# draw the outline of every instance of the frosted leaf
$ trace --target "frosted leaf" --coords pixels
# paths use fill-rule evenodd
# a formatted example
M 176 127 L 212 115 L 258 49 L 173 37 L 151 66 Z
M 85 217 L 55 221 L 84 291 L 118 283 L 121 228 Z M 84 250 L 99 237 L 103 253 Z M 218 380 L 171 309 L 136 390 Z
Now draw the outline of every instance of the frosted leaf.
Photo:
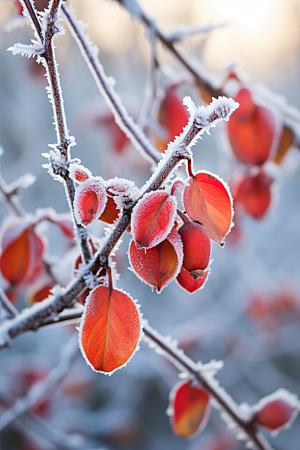
M 107 201 L 107 197 L 103 181 L 101 177 L 93 177 L 88 179 L 82 183 L 78 186 L 75 192 L 74 205 L 74 212 L 77 223 L 86 226 L 94 221 L 100 217 L 104 210 Z
M 134 183 L 130 180 L 115 177 L 114 179 L 110 179 L 106 182 L 107 190 L 108 194 L 121 195 L 126 194 L 134 187 Z
M 69 175 L 72 180 L 77 182 L 81 182 L 85 181 L 89 178 L 92 177 L 92 174 L 89 169 L 86 168 L 82 165 L 76 163 L 72 163 L 69 167 Z

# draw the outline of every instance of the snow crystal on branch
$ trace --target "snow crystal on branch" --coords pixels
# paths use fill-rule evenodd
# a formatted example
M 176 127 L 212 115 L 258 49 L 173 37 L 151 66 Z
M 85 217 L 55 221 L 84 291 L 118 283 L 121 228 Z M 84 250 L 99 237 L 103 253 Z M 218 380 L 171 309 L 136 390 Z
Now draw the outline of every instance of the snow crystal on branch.
M 11 51 L 13 55 L 17 55 L 18 54 L 23 57 L 24 56 L 29 58 L 32 57 L 42 54 L 44 51 L 44 47 L 40 44 L 36 42 L 32 41 L 34 43 L 29 45 L 18 43 L 13 46 L 8 48 L 8 51 Z

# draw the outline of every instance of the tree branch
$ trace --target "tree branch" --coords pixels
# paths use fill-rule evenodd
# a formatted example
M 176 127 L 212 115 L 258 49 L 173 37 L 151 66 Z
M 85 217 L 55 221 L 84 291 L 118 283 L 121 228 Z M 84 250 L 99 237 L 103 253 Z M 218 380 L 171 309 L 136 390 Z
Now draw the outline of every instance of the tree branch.
M 83 31 L 83 24 L 77 20 L 74 13 L 70 10 L 66 4 L 63 4 L 61 8 L 69 28 L 78 45 L 85 60 L 95 80 L 97 86 L 99 90 L 115 118 L 116 122 L 137 149 L 141 151 L 151 162 L 160 162 L 161 154 L 151 143 L 139 127 L 135 123 L 126 110 L 119 97 L 116 93 L 111 79 L 107 77 L 101 64 L 98 57 L 98 49 L 96 45 L 92 44 L 89 38 Z
M 70 148 L 74 143 L 73 138 L 70 138 L 67 127 L 63 99 L 53 43 L 53 40 L 59 31 L 56 25 L 62 0 L 52 0 L 49 10 L 44 17 L 46 28 L 45 32 L 42 30 L 39 19 L 32 4 L 32 0 L 23 0 L 28 12 L 33 26 L 40 37 L 44 50 L 39 56 L 46 68 L 49 85 L 49 95 L 53 108 L 54 117 L 56 126 L 57 144 L 53 147 L 60 152 L 60 160 L 50 157 L 53 173 L 63 178 L 75 228 L 77 231 L 77 236 L 84 262 L 88 263 L 91 259 L 91 252 L 88 244 L 87 233 L 86 229 L 81 225 L 77 223 L 74 215 L 73 204 L 75 193 L 74 183 L 69 176 L 68 167 L 70 159 Z

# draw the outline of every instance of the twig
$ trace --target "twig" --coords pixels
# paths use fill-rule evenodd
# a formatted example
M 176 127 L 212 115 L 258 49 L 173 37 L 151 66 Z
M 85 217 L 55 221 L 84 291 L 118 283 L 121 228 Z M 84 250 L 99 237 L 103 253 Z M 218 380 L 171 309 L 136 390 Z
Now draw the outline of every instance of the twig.
M 145 12 L 137 2 L 136 0 L 131 0 L 128 2 L 124 0 L 115 0 L 119 3 L 126 9 L 127 4 L 132 4 L 133 8 L 137 11 L 137 16 L 157 37 L 164 45 L 183 65 L 194 77 L 198 86 L 204 89 L 212 94 L 212 96 L 217 97 L 224 94 L 221 88 L 214 87 L 211 82 L 202 75 L 200 71 L 196 68 L 188 57 L 184 53 L 184 52 L 177 49 L 174 44 L 174 41 L 170 38 L 156 25 L 155 21 L 149 18 Z
M 78 342 L 77 335 L 72 335 L 67 344 L 63 347 L 60 360 L 56 367 L 53 369 L 45 379 L 37 383 L 33 386 L 25 397 L 16 401 L 14 405 L 3 413 L 0 418 L 0 432 L 7 428 L 16 420 L 29 410 L 34 407 L 34 405 L 42 399 L 49 395 L 52 390 L 56 388 L 59 383 L 69 371 L 78 354 Z
M 155 148 L 129 115 L 114 89 L 113 84 L 111 79 L 107 77 L 101 64 L 98 58 L 98 49 L 95 45 L 91 43 L 89 37 L 83 32 L 83 24 L 77 20 L 74 14 L 65 3 L 61 8 L 63 12 L 69 28 L 77 43 L 88 66 L 94 78 L 98 88 L 115 118 L 116 122 L 131 141 L 135 147 L 141 151 L 151 162 L 159 162 L 161 155 L 159 151 Z
M 12 212 L 14 214 L 18 217 L 20 217 L 24 216 L 25 212 L 19 202 L 18 195 L 18 189 L 14 186 L 11 187 L 7 185 L 3 179 L 1 173 L 0 176 L 0 192 L 1 196 L 3 199 L 5 204 Z
M 199 366 L 179 349 L 173 345 L 168 345 L 167 340 L 148 324 L 144 324 L 143 329 L 145 335 L 152 348 L 154 343 L 159 349 L 159 353 L 161 353 L 169 359 L 176 366 L 181 370 L 187 371 L 194 378 L 211 394 L 216 401 L 221 411 L 225 411 L 228 415 L 235 423 L 246 435 L 259 450 L 272 450 L 272 448 L 263 436 L 251 422 L 242 418 L 242 412 L 238 406 L 224 389 L 220 387 L 217 381 L 211 374 L 207 375 L 205 371 L 199 370 Z
M 43 44 L 44 50 L 40 56 L 46 68 L 49 82 L 49 95 L 53 108 L 54 117 L 56 126 L 57 144 L 55 147 L 60 153 L 61 157 L 61 161 L 52 161 L 52 168 L 54 173 L 62 177 L 64 181 L 74 224 L 77 231 L 77 235 L 84 263 L 88 263 L 91 259 L 91 252 L 88 244 L 87 233 L 86 229 L 81 225 L 77 223 L 74 215 L 73 204 L 75 196 L 75 189 L 74 184 L 69 175 L 68 168 L 68 164 L 70 160 L 70 148 L 74 141 L 69 135 L 67 127 L 60 81 L 55 56 L 53 41 L 59 30 L 56 25 L 62 0 L 52 0 L 49 11 L 44 17 L 46 24 L 46 29 L 44 33 L 41 27 L 39 19 L 32 4 L 32 0 L 23 0 L 28 11 L 30 19 Z
M 8 318 L 10 319 L 18 315 L 18 311 L 10 301 L 3 290 L 1 286 L 0 287 L 0 310 L 4 309 L 5 311 L 6 318 Z

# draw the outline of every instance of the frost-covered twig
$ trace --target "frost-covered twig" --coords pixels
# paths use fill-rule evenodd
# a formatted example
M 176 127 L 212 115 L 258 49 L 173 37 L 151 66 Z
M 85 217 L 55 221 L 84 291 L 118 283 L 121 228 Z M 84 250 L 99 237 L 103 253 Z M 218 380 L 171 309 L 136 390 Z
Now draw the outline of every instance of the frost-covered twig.
M 126 110 L 120 98 L 114 89 L 114 79 L 107 77 L 101 64 L 98 57 L 98 49 L 96 45 L 91 42 L 89 37 L 84 32 L 85 25 L 76 19 L 74 12 L 70 10 L 66 4 L 62 4 L 62 9 L 69 28 L 77 43 L 90 70 L 95 80 L 97 86 L 99 90 L 115 118 L 116 122 L 137 149 L 141 151 L 152 163 L 160 160 L 161 156 L 160 152 L 154 147 L 139 127 L 135 123 Z
M 0 173 L 0 196 L 3 200 L 8 209 L 14 214 L 19 217 L 22 217 L 25 213 L 25 212 L 19 202 L 19 194 L 20 188 L 24 186 L 19 178 L 20 184 L 15 184 L 7 185 L 3 179 Z M 31 175 L 28 174 L 20 179 L 24 179 Z M 35 177 L 31 176 L 31 181 Z
M 159 353 L 166 357 L 176 366 L 181 370 L 186 372 L 200 383 L 212 396 L 216 402 L 216 407 L 228 416 L 235 424 L 237 428 L 236 433 L 238 437 L 251 441 L 259 450 L 272 450 L 271 446 L 253 423 L 247 417 L 243 417 L 243 412 L 226 391 L 220 387 L 218 382 L 210 371 L 203 371 L 201 365 L 197 364 L 186 355 L 175 345 L 171 343 L 148 324 L 144 323 L 143 330 L 145 335 L 144 339 L 149 343 L 150 347 L 154 346 Z
M 167 34 L 165 34 L 169 41 L 173 43 L 182 39 L 185 37 L 200 33 L 207 33 L 217 28 L 225 27 L 229 23 L 221 23 L 219 24 L 208 24 L 203 26 L 187 27 L 180 25 L 175 27 Z
M 17 309 L 14 306 L 7 297 L 1 286 L 0 287 L 0 324 L 2 320 L 2 316 L 1 312 L 4 311 L 5 311 L 5 317 L 10 319 L 16 316 L 18 313 Z
M 128 10 L 131 15 L 141 20 L 157 37 L 176 59 L 180 61 L 185 68 L 189 71 L 194 78 L 198 86 L 213 97 L 228 95 L 228 91 L 225 86 L 217 85 L 214 80 L 212 75 L 204 74 L 204 71 L 194 64 L 192 59 L 181 50 L 178 49 L 174 43 L 174 36 L 166 34 L 159 28 L 154 20 L 149 17 L 139 4 L 137 0 L 115 0 Z M 283 122 L 292 129 L 296 137 L 294 145 L 300 148 L 300 117 L 299 110 L 292 106 L 287 104 L 285 100 L 273 92 L 269 91 L 264 87 L 262 89 L 254 87 L 254 92 L 257 91 L 258 96 L 262 101 L 267 102 L 280 112 Z
M 69 371 L 78 354 L 78 342 L 77 335 L 72 335 L 67 343 L 62 350 L 59 362 L 44 380 L 38 382 L 33 386 L 25 397 L 16 401 L 14 405 L 3 413 L 0 418 L 0 432 L 8 427 L 16 420 L 32 408 L 42 399 L 49 395 L 52 390 L 56 388 L 58 384 L 65 376 Z
M 96 275 L 99 271 L 101 267 L 107 268 L 109 264 L 108 258 L 110 254 L 115 247 L 130 223 L 132 211 L 139 199 L 147 193 L 157 189 L 166 181 L 172 172 L 182 161 L 191 159 L 189 147 L 193 145 L 200 136 L 202 134 L 221 120 L 228 120 L 231 114 L 238 105 L 232 99 L 222 98 L 215 100 L 206 108 L 204 107 L 196 108 L 191 99 L 186 98 L 186 103 L 190 112 L 191 116 L 188 123 L 179 137 L 176 138 L 174 142 L 170 144 L 168 149 L 153 175 L 143 189 L 141 197 L 135 200 L 128 198 L 124 200 L 123 212 L 116 226 L 103 247 L 94 256 L 91 262 L 86 266 L 84 271 L 76 278 L 72 280 L 66 290 L 55 288 L 52 296 L 40 303 L 34 305 L 30 308 L 25 309 L 15 318 L 11 320 L 7 320 L 0 328 L 0 349 L 8 345 L 10 340 L 28 330 L 37 330 L 44 322 L 48 318 L 52 316 L 54 319 L 58 319 L 58 314 L 73 303 L 78 296 L 86 287 L 86 281 L 91 274 Z
M 206 91 L 210 92 L 212 96 L 217 97 L 224 94 L 221 88 L 214 86 L 210 80 L 202 74 L 196 66 L 192 62 L 189 57 L 185 55 L 183 51 L 178 50 L 174 44 L 174 41 L 158 27 L 154 20 L 148 17 L 148 16 L 138 3 L 136 0 L 115 0 L 119 3 L 125 7 L 130 12 L 138 17 L 157 37 L 164 45 L 183 65 L 194 77 L 199 87 L 203 87 Z
M 73 205 L 75 194 L 75 189 L 74 184 L 69 176 L 68 167 L 70 159 L 70 147 L 75 144 L 74 138 L 70 137 L 68 131 L 60 82 L 55 55 L 53 40 L 61 30 L 56 23 L 59 18 L 60 7 L 62 0 L 51 0 L 48 8 L 43 14 L 42 21 L 38 15 L 31 0 L 21 0 L 24 6 L 24 14 L 31 20 L 31 25 L 38 40 L 33 42 L 32 46 L 27 46 L 25 50 L 19 43 L 10 49 L 14 54 L 19 53 L 24 54 L 28 56 L 35 55 L 38 63 L 42 62 L 46 68 L 49 85 L 48 94 L 51 103 L 53 107 L 54 119 L 57 137 L 57 144 L 53 146 L 54 150 L 48 155 L 54 175 L 61 177 L 64 181 L 67 195 L 75 226 L 77 231 L 77 235 L 84 261 L 87 262 L 91 260 L 91 254 L 87 238 L 87 231 L 82 225 L 78 225 L 74 216 Z

